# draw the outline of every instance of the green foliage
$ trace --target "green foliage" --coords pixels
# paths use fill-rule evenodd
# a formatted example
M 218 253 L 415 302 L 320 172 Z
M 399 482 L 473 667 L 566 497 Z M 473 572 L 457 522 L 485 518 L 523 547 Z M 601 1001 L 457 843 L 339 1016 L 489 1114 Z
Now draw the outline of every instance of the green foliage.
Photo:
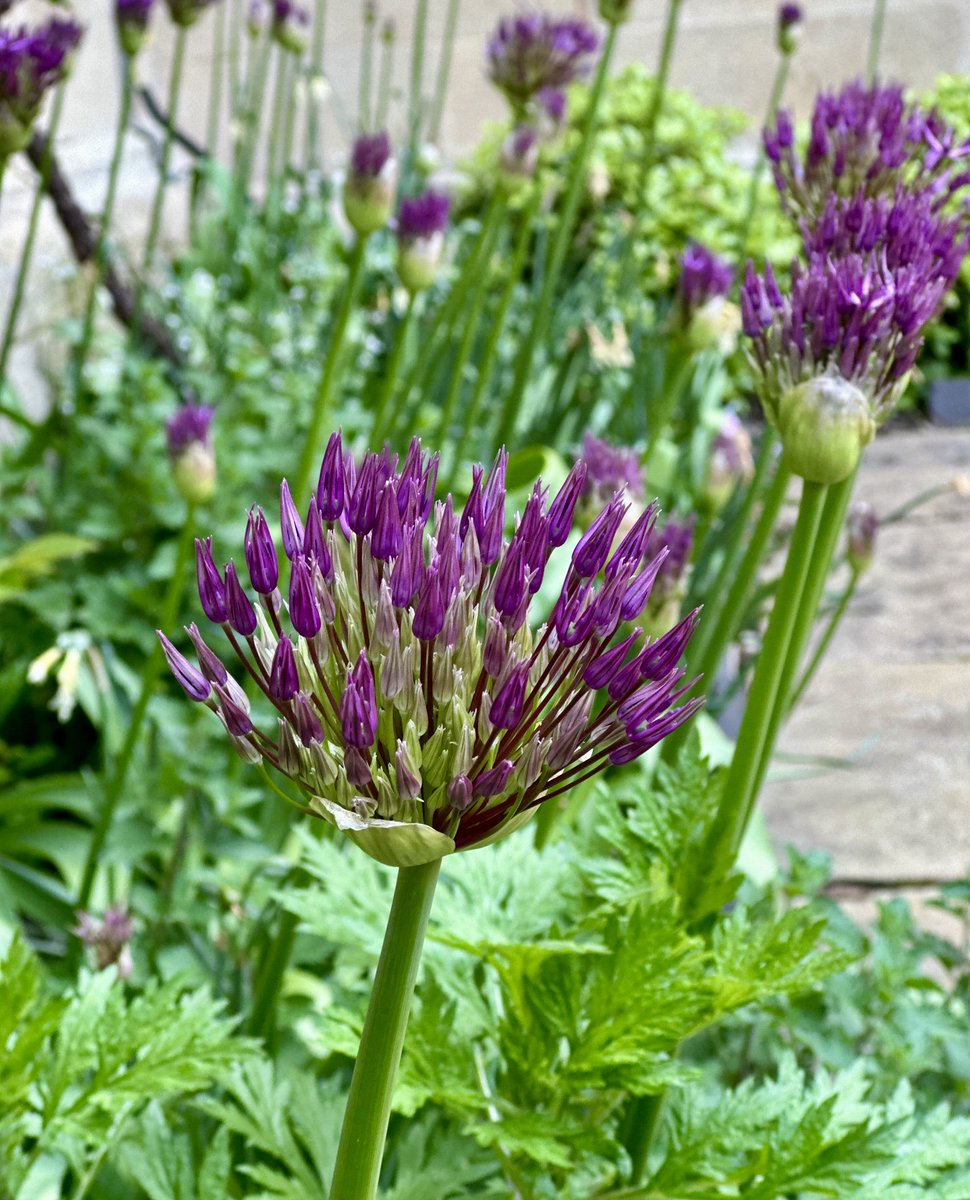
M 128 1001 L 113 969 L 82 978 L 77 993 L 56 999 L 46 996 L 39 965 L 20 935 L 15 935 L 0 966 L 0 1035 L 6 1051 L 0 1067 L 0 1167 L 6 1188 L 14 1195 L 43 1160 L 55 1160 L 79 1178 L 96 1166 L 125 1123 L 152 1101 L 161 1103 L 208 1087 L 225 1076 L 234 1063 L 248 1054 L 248 1045 L 231 1035 L 231 1025 L 222 1014 L 223 1006 L 202 992 L 187 992 L 179 980 L 153 984 Z

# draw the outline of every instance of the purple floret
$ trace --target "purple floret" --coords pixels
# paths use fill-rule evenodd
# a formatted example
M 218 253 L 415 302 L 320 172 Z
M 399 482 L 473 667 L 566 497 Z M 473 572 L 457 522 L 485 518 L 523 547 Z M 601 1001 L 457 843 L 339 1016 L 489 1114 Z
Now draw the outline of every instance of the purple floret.
M 447 225 L 450 208 L 450 199 L 442 193 L 430 189 L 417 197 L 406 199 L 401 202 L 397 220 L 397 231 L 399 239 L 406 241 L 429 238 L 444 231 Z
M 208 444 L 214 411 L 213 407 L 189 403 L 184 405 L 169 420 L 166 425 L 166 431 L 169 453 L 173 458 L 177 457 L 190 445 L 194 443 Z
M 639 453 L 630 447 L 617 447 L 587 432 L 582 439 L 582 459 L 586 467 L 584 494 L 605 502 L 616 492 L 626 490 L 633 499 L 642 499 L 644 492 L 644 480 Z
M 389 136 L 385 130 L 376 133 L 361 135 L 354 142 L 351 154 L 351 167 L 353 174 L 359 177 L 375 178 L 380 175 L 391 156 L 392 150 Z
M 678 288 L 678 300 L 685 322 L 701 307 L 710 300 L 727 295 L 733 285 L 733 271 L 729 264 L 707 247 L 697 242 L 690 242 L 682 257 L 680 278 Z

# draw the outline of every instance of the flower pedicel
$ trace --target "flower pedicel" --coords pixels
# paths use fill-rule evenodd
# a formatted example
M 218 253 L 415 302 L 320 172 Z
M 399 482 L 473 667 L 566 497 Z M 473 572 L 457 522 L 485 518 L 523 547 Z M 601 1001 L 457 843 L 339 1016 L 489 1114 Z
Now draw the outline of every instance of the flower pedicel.
M 438 460 L 413 441 L 401 469 L 385 450 L 355 461 L 332 435 L 305 521 L 298 513 L 284 481 L 281 490 L 281 532 L 289 579 L 284 583 L 274 540 L 262 508 L 251 510 L 245 538 L 245 561 L 258 604 L 254 604 L 233 562 L 218 570 L 209 539 L 197 543 L 198 583 L 203 610 L 218 626 L 277 715 L 272 735 L 256 726 L 244 693 L 194 625 L 188 629 L 199 663 L 195 667 L 160 633 L 170 668 L 188 695 L 214 709 L 245 759 L 268 762 L 300 785 L 309 811 L 330 820 L 379 861 L 398 866 L 417 865 L 491 840 L 524 822 L 533 810 L 607 767 L 635 760 L 689 718 L 703 702 L 699 697 L 677 703 L 691 689 L 679 664 L 697 620 L 696 611 L 652 643 L 635 626 L 666 556 L 648 553 L 656 509 L 648 508 L 613 550 L 613 542 L 628 505 L 617 495 L 606 505 L 575 547 L 561 592 L 548 621 L 533 632 L 527 617 L 550 557 L 567 539 L 586 472 L 578 462 L 553 501 L 537 481 L 510 538 L 504 537 L 506 452 L 500 451 L 489 473 L 474 467 L 469 499 L 461 512 L 433 499 Z

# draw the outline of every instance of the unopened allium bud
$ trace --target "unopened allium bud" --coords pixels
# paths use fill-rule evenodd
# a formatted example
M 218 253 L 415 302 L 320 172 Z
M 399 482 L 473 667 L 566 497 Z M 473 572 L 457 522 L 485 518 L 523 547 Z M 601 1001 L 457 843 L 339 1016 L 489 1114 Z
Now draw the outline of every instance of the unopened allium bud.
M 511 130 L 503 141 L 501 153 L 501 168 L 506 175 L 515 180 L 533 177 L 539 162 L 539 139 L 535 128 L 528 124 L 520 124 Z
M 716 512 L 720 511 L 730 499 L 736 487 L 749 482 L 753 474 L 753 461 L 750 435 L 736 414 L 727 410 L 722 417 L 721 427 L 712 441 L 705 475 L 704 498 L 708 508 Z
M 210 407 L 187 403 L 166 424 L 168 447 L 175 484 L 183 498 L 190 503 L 204 503 L 213 496 L 216 480 L 216 463 L 210 428 L 215 411 Z
M 268 23 L 270 16 L 270 7 L 266 0 L 250 0 L 247 10 L 246 21 L 247 33 L 254 39 L 260 35 Z
M 850 507 L 846 521 L 847 543 L 847 559 L 852 570 L 857 573 L 861 573 L 871 565 L 874 555 L 875 545 L 879 527 L 879 519 L 873 507 L 864 501 L 856 501 Z
M 116 0 L 115 7 L 116 26 L 123 53 L 129 57 L 135 57 L 143 47 L 147 38 L 149 19 L 154 0 Z
M 195 24 L 205 10 L 218 0 L 167 0 L 170 14 L 173 23 L 183 28 L 187 28 Z
M 366 236 L 386 227 L 392 213 L 396 186 L 397 168 L 388 134 L 382 131 L 374 134 L 365 134 L 358 137 L 352 148 L 350 166 L 343 193 L 343 207 L 348 221 L 358 234 Z
M 537 808 L 608 766 L 637 758 L 696 711 L 700 699 L 679 702 L 687 691 L 678 666 L 697 618 L 695 614 L 653 642 L 625 623 L 637 619 L 671 550 L 650 557 L 652 513 L 643 515 L 612 549 L 628 506 L 615 496 L 572 553 L 551 618 L 534 631 L 528 622 L 530 604 L 551 556 L 563 545 L 585 472 L 577 467 L 553 500 L 537 481 L 509 537 L 504 537 L 506 453 L 502 450 L 488 473 L 476 466 L 462 514 L 432 498 L 438 463 L 413 442 L 401 470 L 387 452 L 351 459 L 334 435 L 304 530 L 323 520 L 324 529 L 290 557 L 290 584 L 250 602 L 231 566 L 220 576 L 208 542 L 199 545 L 200 596 L 208 616 L 223 627 L 232 647 L 276 711 L 269 730 L 256 729 L 245 694 L 191 628 L 200 663 L 198 672 L 164 641 L 170 665 L 185 690 L 216 713 L 245 759 L 264 759 L 291 778 L 306 796 L 307 809 L 345 831 L 367 852 L 390 865 L 413 865 L 492 840 L 514 829 Z M 261 535 L 255 508 L 246 535 L 251 549 Z
M 53 19 L 39 29 L 0 30 L 0 165 L 9 155 L 25 148 L 47 91 L 62 81 L 69 71 L 71 56 L 81 39 L 81 28 L 71 20 Z
M 412 294 L 425 289 L 434 282 L 440 265 L 450 206 L 448 197 L 432 189 L 417 197 L 402 201 L 397 219 L 398 273 L 404 287 Z
M 675 306 L 678 327 L 686 333 L 692 345 L 698 350 L 717 344 L 725 354 L 731 352 L 740 329 L 740 312 L 726 300 L 733 282 L 733 271 L 725 261 L 701 243 L 691 241 L 682 257 Z
M 811 482 L 828 485 L 844 481 L 857 467 L 864 449 L 875 435 L 875 424 L 865 395 L 859 388 L 833 371 L 802 382 L 783 394 L 777 412 L 778 427 L 787 463 L 794 473 Z
M 604 21 L 611 25 L 619 25 L 629 20 L 632 12 L 633 0 L 599 0 L 599 14 Z
M 306 47 L 306 30 L 310 23 L 310 15 L 307 10 L 289 0 L 272 0 L 272 14 L 271 35 L 281 48 L 293 54 L 302 54 Z
M 780 52 L 784 55 L 791 55 L 796 49 L 801 36 L 804 15 L 801 5 L 794 3 L 784 3 L 779 6 L 777 17 L 777 44 Z
M 80 939 L 85 945 L 94 949 L 97 968 L 103 970 L 112 965 L 116 965 L 119 979 L 125 980 L 131 976 L 133 965 L 129 943 L 134 930 L 133 924 L 126 910 L 119 906 L 112 906 L 105 911 L 104 918 L 100 922 L 89 913 L 82 911 L 77 913 L 77 924 L 70 932 Z

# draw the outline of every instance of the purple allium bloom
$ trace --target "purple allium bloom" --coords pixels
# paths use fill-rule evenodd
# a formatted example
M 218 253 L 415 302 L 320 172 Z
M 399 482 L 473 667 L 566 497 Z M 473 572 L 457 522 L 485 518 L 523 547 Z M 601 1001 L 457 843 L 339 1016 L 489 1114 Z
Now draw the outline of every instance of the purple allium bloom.
M 605 504 L 615 492 L 626 491 L 633 500 L 643 500 L 645 484 L 639 453 L 630 447 L 615 447 L 587 432 L 583 437 L 581 461 L 585 464 L 586 470 L 584 494 L 598 504 Z
M 782 295 L 769 266 L 761 277 L 749 262 L 741 297 L 743 328 L 751 342 L 750 357 L 770 418 L 785 392 L 805 381 L 832 373 L 854 385 L 866 397 L 874 422 L 883 421 L 900 397 L 922 344 L 924 327 L 936 315 L 968 249 L 967 220 L 939 216 L 929 193 L 913 194 L 900 190 L 892 204 L 880 199 L 831 200 L 808 241 L 808 264 L 793 263 L 790 293 Z
M 970 154 L 970 142 L 958 143 L 952 130 L 935 114 L 906 101 L 900 86 L 868 86 L 856 82 L 845 86 L 839 93 L 820 93 L 814 108 L 809 141 L 803 156 L 797 152 L 791 113 L 780 109 L 774 127 L 764 131 L 764 143 L 783 206 L 793 215 L 814 225 L 832 195 L 853 199 L 861 189 L 866 197 L 892 197 L 901 183 L 910 190 L 927 190 L 942 203 L 970 182 L 967 159 Z
M 778 47 L 782 54 L 789 55 L 793 53 L 797 45 L 804 17 L 801 5 L 794 3 L 784 3 L 779 6 L 777 17 L 777 41 Z
M 725 296 L 730 292 L 734 277 L 731 266 L 702 243 L 691 241 L 682 255 L 680 278 L 678 282 L 677 299 L 682 321 L 686 326 L 694 314 L 709 301 Z
M 343 194 L 344 211 L 352 227 L 364 237 L 387 226 L 392 212 L 396 185 L 396 165 L 389 136 L 384 130 L 376 133 L 359 135 L 355 140 L 351 151 L 350 166 Z
M 545 14 L 534 13 L 501 20 L 487 47 L 488 74 L 515 109 L 522 109 L 544 88 L 559 89 L 584 76 L 599 45 L 599 40 L 594 30 L 581 20 L 553 18 Z
M 429 189 L 417 197 L 404 199 L 400 205 L 397 221 L 397 234 L 399 239 L 405 241 L 430 238 L 446 230 L 450 208 L 450 199 L 442 193 Z
M 272 36 L 282 48 L 297 54 L 305 49 L 306 39 L 303 31 L 310 25 L 310 14 L 306 9 L 290 0 L 272 0 Z
M 53 19 L 39 29 L 0 30 L 0 160 L 26 145 L 46 91 L 61 81 L 67 73 L 71 53 L 79 44 L 82 34 L 81 27 L 71 20 Z
M 351 153 L 351 169 L 355 176 L 374 178 L 378 177 L 384 169 L 392 154 L 391 142 L 387 131 L 380 131 L 373 134 L 364 134 L 357 137 L 354 142 Z
M 215 410 L 209 406 L 190 403 L 183 404 L 166 424 L 166 432 L 169 454 L 175 459 L 193 443 L 211 444 L 211 425 Z
M 385 451 L 354 461 L 334 434 L 321 480 L 328 516 L 316 541 L 327 547 L 325 563 L 312 548 L 292 556 L 288 606 L 279 593 L 261 595 L 259 606 L 232 596 L 242 585 L 229 566 L 224 584 L 207 543 L 200 544 L 199 573 L 203 609 L 227 631 L 232 649 L 278 713 L 271 729 L 254 728 L 239 686 L 194 631 L 201 673 L 175 658 L 179 681 L 219 715 L 244 758 L 268 761 L 299 784 L 310 812 L 336 823 L 382 862 L 424 861 L 492 839 L 544 802 L 612 764 L 633 760 L 688 719 L 702 701 L 687 699 L 679 663 L 697 616 L 653 642 L 624 623 L 638 619 L 664 561 L 677 554 L 676 546 L 651 557 L 652 509 L 611 549 L 628 506 L 616 496 L 573 553 L 551 618 L 535 632 L 529 627 L 529 607 L 579 496 L 584 469 L 575 469 L 554 499 L 539 481 L 506 538 L 505 451 L 500 452 L 488 473 L 476 466 L 467 503 L 458 515 L 450 499 L 432 502 L 437 462 L 414 441 L 402 466 Z M 256 630 L 239 636 L 239 615 L 257 612 Z M 321 509 L 314 494 L 304 528 L 314 526 Z M 368 497 L 379 495 L 374 519 Z
M 123 980 L 129 978 L 133 969 L 131 954 L 128 944 L 134 931 L 133 922 L 125 909 L 119 906 L 112 906 L 105 911 L 104 918 L 100 922 L 88 912 L 81 911 L 77 913 L 77 925 L 70 931 L 86 945 L 94 949 L 98 969 L 103 970 L 112 965 L 117 965 L 119 978 Z

